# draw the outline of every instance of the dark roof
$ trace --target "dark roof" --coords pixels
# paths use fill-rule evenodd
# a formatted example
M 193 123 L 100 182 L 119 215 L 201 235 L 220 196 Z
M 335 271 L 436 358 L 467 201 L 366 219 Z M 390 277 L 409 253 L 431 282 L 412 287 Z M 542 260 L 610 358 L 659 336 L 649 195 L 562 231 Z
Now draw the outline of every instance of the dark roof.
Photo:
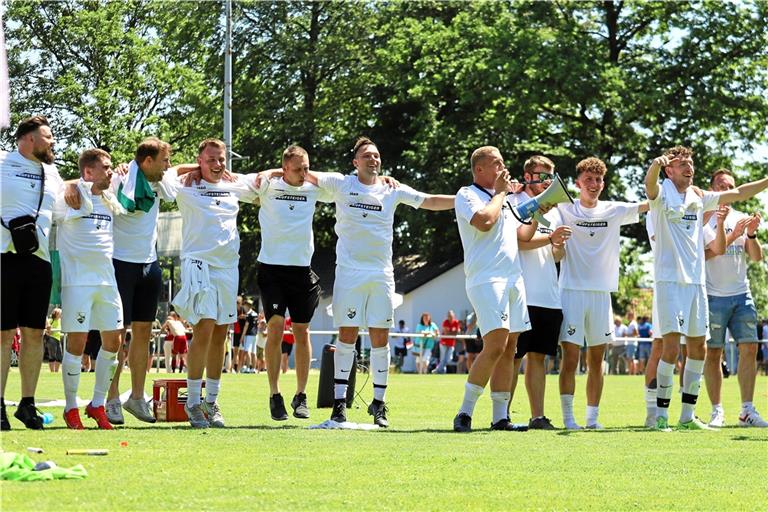
M 433 262 L 423 255 L 409 255 L 395 258 L 393 262 L 395 279 L 396 292 L 405 295 L 463 262 L 463 255 L 458 255 L 441 262 Z M 323 290 L 323 296 L 328 296 L 332 294 L 335 275 L 335 264 L 336 254 L 334 249 L 315 250 L 312 262 L 312 268 L 318 276 L 320 285 Z

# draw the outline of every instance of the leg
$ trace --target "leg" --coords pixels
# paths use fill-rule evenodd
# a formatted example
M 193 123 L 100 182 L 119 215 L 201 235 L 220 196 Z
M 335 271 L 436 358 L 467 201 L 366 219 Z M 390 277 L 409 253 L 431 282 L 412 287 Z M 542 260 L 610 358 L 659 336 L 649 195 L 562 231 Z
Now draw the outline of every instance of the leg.
M 603 363 L 606 346 L 603 344 L 588 347 L 587 352 L 587 370 L 588 374 L 587 383 L 587 406 L 599 406 L 603 385 Z
M 26 327 L 21 327 L 22 340 L 19 356 L 19 367 L 21 379 L 21 392 L 22 398 L 27 397 L 34 397 L 42 365 L 43 355 L 43 330 Z
M 119 389 L 120 378 L 127 358 L 124 350 L 122 350 L 122 345 L 119 351 L 118 360 L 118 364 L 115 370 L 109 390 L 107 395 L 108 401 L 119 399 L 120 392 Z M 123 329 L 120 335 L 122 344 L 126 340 L 127 329 Z M 129 348 L 129 354 L 130 352 L 130 346 Z
M 686 337 L 687 356 L 683 372 L 682 401 L 682 409 L 680 419 L 680 424 L 695 423 L 695 406 L 698 398 L 700 387 L 702 374 L 704 370 L 706 351 L 705 336 L 700 336 L 696 337 Z
M 546 355 L 533 352 L 529 352 L 527 355 L 528 360 L 526 368 L 525 379 L 525 383 L 530 405 L 531 418 L 544 417 L 544 401 L 546 381 L 546 371 L 544 363 Z
M 297 382 L 296 393 L 305 393 L 311 361 L 312 349 L 310 339 L 308 323 L 294 323 L 292 326 L 295 339 L 295 366 Z
M 187 377 L 188 383 L 188 397 L 187 404 L 189 408 L 200 404 L 201 398 L 202 376 L 205 368 L 208 355 L 208 351 L 215 324 L 215 319 L 203 319 L 193 326 L 193 342 L 190 347 L 188 355 Z
M 494 373 L 497 365 L 506 351 L 509 334 L 509 330 L 501 328 L 493 330 L 485 334 L 483 349 L 474 362 L 470 370 L 465 387 L 464 399 L 459 412 L 458 419 L 462 414 L 471 417 L 478 399 Z M 510 375 L 503 375 L 503 368 L 496 376 L 494 384 L 499 392 L 507 394 L 507 402 L 509 396 L 508 394 L 512 384 Z M 514 351 L 505 372 L 510 374 L 513 366 Z M 494 405 L 494 417 L 497 409 Z
M 511 400 L 512 392 L 513 380 L 516 386 L 518 366 L 516 363 L 515 357 L 519 333 L 508 333 L 506 347 L 497 361 L 492 373 L 490 380 L 491 395 L 493 411 L 492 424 L 496 424 L 500 421 L 509 419 L 509 404 Z M 522 358 L 519 363 L 522 364 Z
M 269 320 L 267 324 L 267 340 L 265 350 L 265 355 L 270 392 L 270 396 L 280 393 L 279 384 L 279 377 L 281 369 L 282 354 L 281 349 L 284 325 L 285 325 L 285 317 L 274 314 Z
M 131 372 L 131 393 L 130 397 L 133 399 L 143 399 L 147 367 L 147 356 L 151 334 L 151 322 L 143 322 L 133 321 L 131 325 L 132 331 L 132 338 L 129 347 L 128 359 Z
M 645 389 L 646 417 L 645 426 L 651 428 L 656 425 L 657 409 L 657 369 L 662 353 L 662 340 L 657 338 L 653 340 L 645 371 Z
M 2 372 L 0 378 L 0 397 L 5 397 L 5 390 L 10 369 L 13 338 L 15 334 L 15 329 L 7 329 L 9 330 L 4 330 L 0 333 L 0 337 L 2 345 L 2 351 L 0 354 L 0 368 Z
M 721 392 L 723 376 L 722 372 L 721 361 L 723 353 L 723 349 L 719 347 L 710 347 L 706 355 L 704 370 L 705 384 L 710 401 L 713 407 L 717 406 L 721 404 Z
M 559 388 L 563 421 L 567 429 L 577 429 L 582 428 L 576 423 L 573 411 L 573 401 L 575 390 L 575 377 L 577 369 L 579 369 L 582 351 L 580 346 L 566 341 L 561 341 L 562 357 L 559 381 Z
M 738 374 L 738 378 L 742 403 L 750 403 L 753 401 L 757 370 L 757 355 L 758 343 L 740 343 L 738 346 L 739 353 Z

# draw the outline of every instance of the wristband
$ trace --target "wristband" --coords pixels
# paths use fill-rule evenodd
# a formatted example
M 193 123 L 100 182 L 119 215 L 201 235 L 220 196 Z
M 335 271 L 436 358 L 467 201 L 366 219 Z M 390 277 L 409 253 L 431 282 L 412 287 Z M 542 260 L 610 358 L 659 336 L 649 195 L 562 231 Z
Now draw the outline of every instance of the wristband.
M 753 235 L 746 234 L 748 235 L 746 235 L 748 239 L 755 239 L 757 238 L 757 234 L 756 233 Z

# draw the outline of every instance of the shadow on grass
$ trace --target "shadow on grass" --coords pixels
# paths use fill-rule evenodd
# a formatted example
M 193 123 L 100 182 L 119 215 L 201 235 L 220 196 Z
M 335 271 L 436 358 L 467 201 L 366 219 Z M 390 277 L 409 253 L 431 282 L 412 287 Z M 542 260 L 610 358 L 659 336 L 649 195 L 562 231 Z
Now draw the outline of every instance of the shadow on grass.
M 732 435 L 731 440 L 736 441 L 751 441 L 764 442 L 768 442 L 768 437 L 762 436 L 764 437 L 753 437 L 741 435 L 737 436 L 733 436 Z
M 644 426 L 629 426 L 627 427 L 613 427 L 601 429 L 561 430 L 557 430 L 557 435 L 563 436 L 576 435 L 606 434 L 633 432 L 651 432 L 655 431 Z

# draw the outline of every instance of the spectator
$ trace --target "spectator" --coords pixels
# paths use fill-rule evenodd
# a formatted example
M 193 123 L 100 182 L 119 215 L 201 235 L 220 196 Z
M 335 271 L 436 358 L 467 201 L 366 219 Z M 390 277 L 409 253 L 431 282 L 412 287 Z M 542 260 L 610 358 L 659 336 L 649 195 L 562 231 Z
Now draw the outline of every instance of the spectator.
M 416 352 L 416 347 L 414 347 L 414 353 L 417 357 L 417 373 L 422 374 L 427 373 L 435 343 L 435 339 L 439 334 L 438 326 L 432 321 L 430 313 L 425 312 L 421 316 L 420 321 L 416 328 L 416 332 L 423 335 L 418 342 L 419 352 Z
M 626 349 L 624 337 L 626 336 L 627 329 L 625 325 L 623 325 L 621 317 L 615 315 L 614 322 L 614 340 L 610 342 L 611 348 L 609 358 L 609 374 L 620 374 L 619 368 L 620 362 L 623 358 Z
M 177 367 L 180 374 L 186 365 L 186 357 L 188 350 L 187 329 L 177 313 L 172 310 L 165 325 L 173 336 L 173 340 L 171 354 L 172 361 L 170 367 L 174 372 Z
M 61 340 L 61 308 L 53 308 L 50 319 L 47 323 L 45 334 L 45 345 L 48 352 L 49 360 L 49 367 L 51 372 L 55 373 L 59 371 L 63 356 Z
M 635 320 L 635 315 L 633 311 L 627 311 L 626 316 L 628 323 L 625 332 L 625 336 L 628 338 L 625 347 L 624 359 L 629 375 L 637 375 L 637 361 L 636 356 L 638 344 L 637 338 L 639 334 L 637 322 Z
M 637 362 L 637 374 L 644 374 L 647 363 L 651 353 L 652 341 L 642 341 L 642 338 L 653 339 L 653 327 L 646 315 L 639 318 L 638 329 L 638 334 L 641 339 L 638 343 Z
M 393 361 L 396 371 L 400 372 L 404 360 L 407 355 L 408 346 L 411 345 L 411 341 L 409 337 L 406 336 L 394 337 L 392 344 L 394 353 Z M 396 332 L 401 333 L 407 333 L 409 329 L 406 325 L 404 320 L 398 320 L 398 327 L 396 328 Z
M 474 335 L 475 339 L 468 338 L 465 340 L 466 354 L 466 362 L 467 372 L 469 372 L 474 361 L 483 348 L 483 341 L 478 327 L 476 323 L 476 314 L 473 310 L 467 317 L 465 334 L 470 335 Z
M 456 338 L 452 337 L 460 333 L 460 324 L 455 315 L 454 311 L 449 310 L 446 318 L 442 324 L 442 330 L 444 337 L 441 338 L 439 344 L 439 362 L 437 367 L 434 371 L 434 373 L 442 374 L 446 373 L 447 364 L 452 361 L 456 342 Z
M 257 332 L 256 337 L 256 372 L 266 371 L 265 349 L 267 341 L 267 323 L 263 312 L 260 312 L 258 316 Z
M 289 331 L 283 334 L 281 349 L 282 347 L 281 367 L 282 373 L 286 373 L 289 367 L 289 359 L 295 342 L 295 338 L 292 332 L 292 321 L 289 315 L 285 320 L 284 331 Z
M 258 326 L 258 314 L 253 308 L 253 302 L 249 299 L 243 301 L 245 316 L 245 321 L 242 327 L 242 338 L 239 363 L 240 369 L 240 373 L 256 373 L 256 338 Z

